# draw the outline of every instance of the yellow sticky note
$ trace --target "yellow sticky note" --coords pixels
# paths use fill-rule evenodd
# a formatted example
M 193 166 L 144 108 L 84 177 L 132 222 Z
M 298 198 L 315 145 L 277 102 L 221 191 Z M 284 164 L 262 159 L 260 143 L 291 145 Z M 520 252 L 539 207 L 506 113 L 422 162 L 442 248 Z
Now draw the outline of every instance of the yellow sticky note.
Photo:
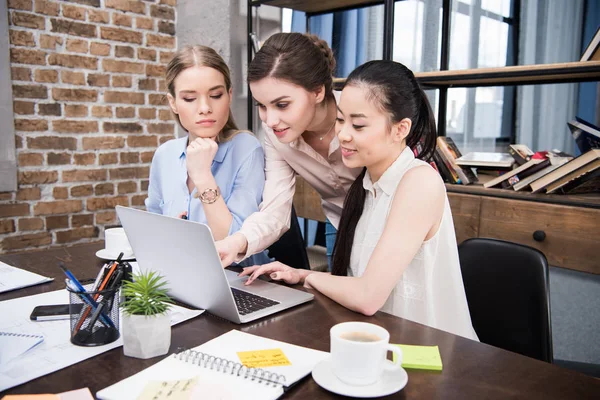
M 198 378 L 172 381 L 151 381 L 145 386 L 143 392 L 138 396 L 137 400 L 192 400 L 192 394 L 198 381 Z
M 402 367 L 410 369 L 420 369 L 441 371 L 443 366 L 438 346 L 423 346 L 409 345 L 395 344 L 402 350 L 403 358 Z M 394 361 L 396 360 L 395 354 L 393 355 Z
M 291 364 L 281 349 L 270 349 L 266 350 L 257 350 L 253 351 L 237 352 L 238 357 L 243 365 L 250 368 L 261 368 L 277 366 L 287 366 Z

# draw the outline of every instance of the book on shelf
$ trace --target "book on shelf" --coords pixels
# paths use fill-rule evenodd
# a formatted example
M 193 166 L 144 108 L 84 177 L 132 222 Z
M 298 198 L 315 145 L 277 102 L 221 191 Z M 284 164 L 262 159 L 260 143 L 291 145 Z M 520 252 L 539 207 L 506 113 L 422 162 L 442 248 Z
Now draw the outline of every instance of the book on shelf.
M 437 137 L 437 147 L 439 150 L 439 154 L 448 167 L 450 169 L 456 173 L 462 184 L 466 185 L 477 182 L 477 177 L 469 167 L 463 167 L 457 164 L 456 160 L 462 156 L 461 152 L 450 137 Z
M 450 163 L 445 162 L 443 158 L 440 154 L 439 148 L 436 149 L 433 155 L 433 159 L 437 167 L 438 172 L 441 176 L 445 182 L 454 184 L 460 182 L 458 176 L 454 170 L 449 164 Z
M 586 165 L 595 161 L 600 158 L 600 149 L 593 149 L 565 163 L 556 169 L 545 175 L 541 178 L 531 183 L 530 186 L 533 193 L 539 192 L 545 189 L 548 185 L 564 177 L 574 171 Z
M 600 158 L 570 173 L 552 183 L 546 187 L 546 193 L 572 194 L 595 193 L 600 192 Z
M 522 165 L 529 161 L 535 153 L 527 146 L 523 144 L 514 144 L 508 146 L 508 151 L 518 165 Z
M 580 60 L 581 62 L 586 61 L 600 61 L 600 28 L 599 26 L 592 39 L 584 51 L 582 56 Z
M 567 124 L 575 141 L 577 146 L 582 154 L 587 152 L 592 149 L 596 148 L 600 148 L 600 128 L 580 118 L 576 117 L 577 119 L 567 122 Z
M 489 168 L 494 169 L 510 169 L 514 163 L 513 157 L 508 153 L 484 152 L 471 152 L 456 159 L 456 164 L 465 167 Z
M 519 166 L 516 168 L 501 175 L 496 178 L 484 183 L 484 187 L 488 188 L 500 185 L 503 188 L 509 188 L 523 179 L 550 165 L 550 159 L 542 159 L 534 158 L 536 159 L 531 159 L 524 164 Z
M 511 187 L 516 191 L 519 191 L 529 189 L 531 183 L 541 178 L 547 174 L 558 168 L 562 165 L 573 159 L 573 156 L 560 152 L 554 150 L 547 152 L 547 157 L 550 163 L 550 164 L 544 167 L 540 170 L 526 177 L 519 177 L 522 178 Z

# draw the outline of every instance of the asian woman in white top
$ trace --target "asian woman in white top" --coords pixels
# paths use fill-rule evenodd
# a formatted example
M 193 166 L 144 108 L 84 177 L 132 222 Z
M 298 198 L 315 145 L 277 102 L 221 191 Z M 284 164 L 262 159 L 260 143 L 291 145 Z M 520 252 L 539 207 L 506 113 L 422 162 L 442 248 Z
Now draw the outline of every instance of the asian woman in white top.
M 381 311 L 469 338 L 478 340 L 472 326 L 461 275 L 452 216 L 444 185 L 438 173 L 426 162 L 435 149 L 436 129 L 430 104 L 411 71 L 403 65 L 392 61 L 371 61 L 359 67 L 348 77 L 339 102 L 336 131 L 339 139 L 344 164 L 350 168 L 364 168 L 351 187 L 345 202 L 333 256 L 332 274 L 295 269 L 277 262 L 248 268 L 241 275 L 251 275 L 246 284 L 250 284 L 260 275 L 269 274 L 272 279 L 296 283 L 315 289 L 351 310 L 367 315 Z

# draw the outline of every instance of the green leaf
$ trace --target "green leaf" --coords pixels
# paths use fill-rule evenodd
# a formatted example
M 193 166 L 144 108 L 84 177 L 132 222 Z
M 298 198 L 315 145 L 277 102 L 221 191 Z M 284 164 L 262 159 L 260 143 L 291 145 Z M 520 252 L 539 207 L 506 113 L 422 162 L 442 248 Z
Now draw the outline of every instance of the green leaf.
M 124 312 L 130 315 L 153 315 L 166 313 L 173 301 L 168 295 L 167 283 L 164 278 L 154 271 L 146 271 L 138 275 L 133 274 L 133 282 L 125 281 L 122 288 L 122 293 L 126 299 L 121 305 Z

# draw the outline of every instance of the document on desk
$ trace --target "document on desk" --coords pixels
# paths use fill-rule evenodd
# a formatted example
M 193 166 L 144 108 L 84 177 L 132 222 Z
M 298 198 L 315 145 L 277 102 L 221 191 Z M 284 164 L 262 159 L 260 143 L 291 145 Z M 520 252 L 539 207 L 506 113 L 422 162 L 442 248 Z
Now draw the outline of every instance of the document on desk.
M 31 321 L 29 315 L 35 306 L 47 304 L 69 304 L 69 296 L 67 290 L 59 290 L 0 302 L 0 331 L 6 331 L 24 334 L 42 336 L 45 340 L 27 352 L 3 365 L 0 365 L 0 392 L 7 389 L 64 368 L 123 345 L 121 337 L 116 341 L 107 345 L 95 347 L 82 347 L 73 345 L 70 341 L 70 323 L 69 319 L 39 322 Z M 192 310 L 174 305 L 170 308 L 171 324 L 174 325 L 202 314 L 203 310 Z
M 12 266 L 2 262 L 0 262 L 0 293 L 48 282 L 53 281 L 53 278 L 50 278 L 18 268 Z

